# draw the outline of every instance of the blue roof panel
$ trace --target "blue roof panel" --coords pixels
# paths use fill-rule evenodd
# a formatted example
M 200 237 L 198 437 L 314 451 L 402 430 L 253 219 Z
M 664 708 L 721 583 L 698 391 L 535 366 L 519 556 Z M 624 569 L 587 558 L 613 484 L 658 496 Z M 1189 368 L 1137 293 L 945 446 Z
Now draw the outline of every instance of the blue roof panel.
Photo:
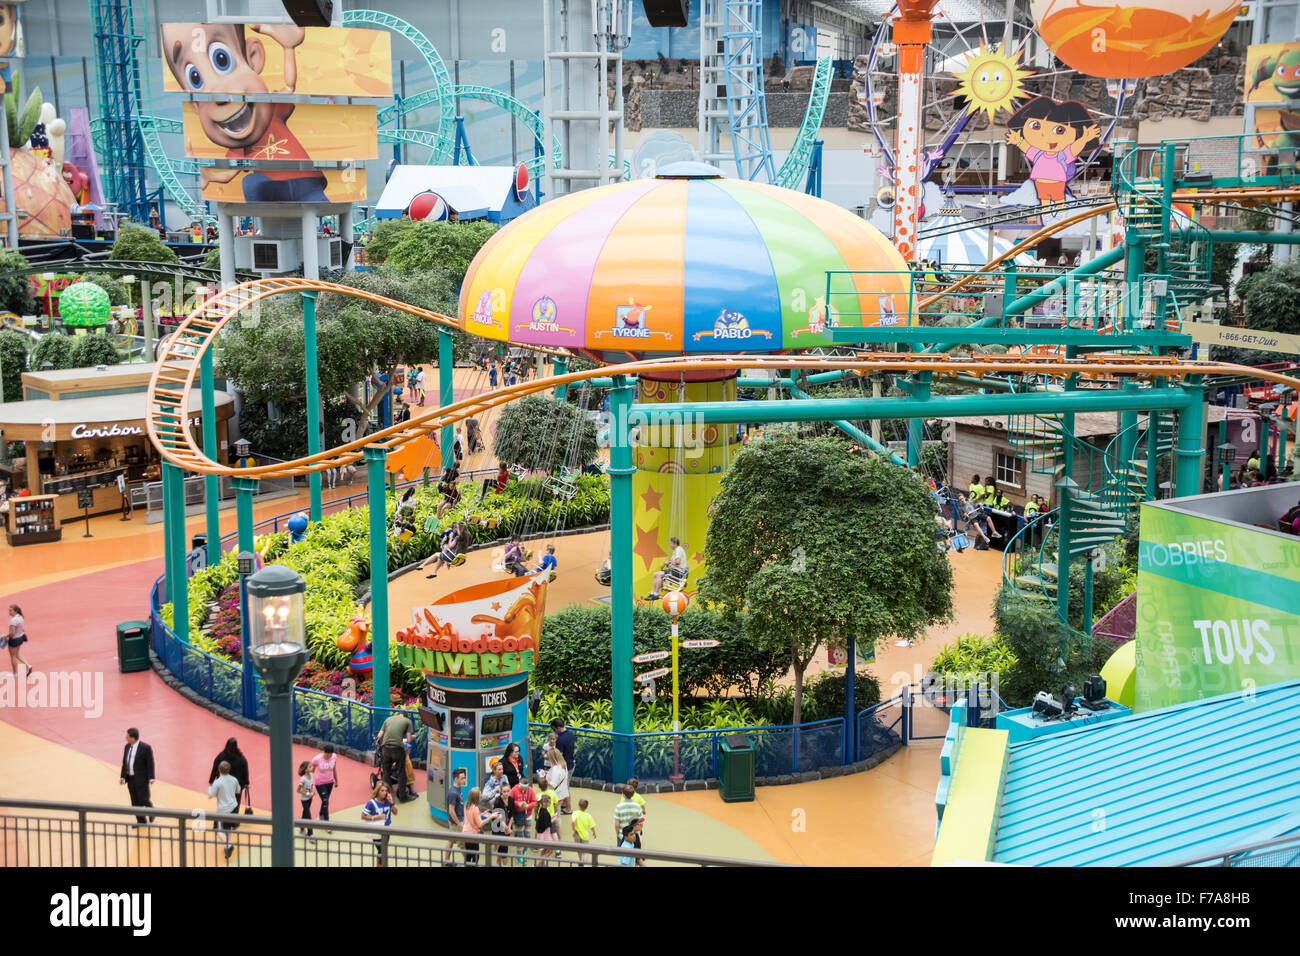
M 1013 744 L 1003 794 L 994 859 L 1000 863 L 1027 865 L 1161 865 L 1300 829 L 1300 684 L 1299 680 L 1272 685 L 1251 694 L 1233 693 Z

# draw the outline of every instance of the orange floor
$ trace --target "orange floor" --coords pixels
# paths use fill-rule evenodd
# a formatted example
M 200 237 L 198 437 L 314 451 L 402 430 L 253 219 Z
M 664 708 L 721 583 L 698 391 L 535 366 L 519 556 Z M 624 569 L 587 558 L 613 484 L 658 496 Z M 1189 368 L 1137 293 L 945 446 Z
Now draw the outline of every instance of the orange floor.
M 760 788 L 753 803 L 725 804 L 714 791 L 652 796 L 647 845 L 751 858 L 817 865 L 925 865 L 929 860 L 935 824 L 934 792 L 938 779 L 938 741 L 923 741 L 905 749 L 867 773 L 793 786 Z M 144 609 L 146 591 L 162 552 L 162 524 L 145 525 L 142 515 L 127 523 L 110 516 L 90 520 L 92 539 L 80 538 L 80 524 L 66 526 L 62 542 L 15 549 L 0 541 L 5 602 L 23 593 L 54 602 L 60 590 L 41 586 L 115 568 L 140 587 L 139 605 Z M 89 801 L 120 802 L 107 739 L 83 753 L 83 741 L 99 734 L 46 733 L 19 713 L 0 711 L 0 792 L 8 796 L 47 797 L 70 793 Z M 925 640 L 911 646 L 880 647 L 871 669 L 881 682 L 882 696 L 918 679 L 933 656 L 960 633 L 989 633 L 992 602 L 1000 580 L 1000 553 L 969 551 L 953 556 L 955 620 L 930 631 Z M 560 574 L 550 590 L 548 605 L 553 608 L 609 594 L 594 582 L 594 572 L 608 550 L 608 532 L 556 538 Z M 390 619 L 394 631 L 407 625 L 410 608 L 491 574 L 491 549 L 471 554 L 465 566 L 443 572 L 431 582 L 421 573 L 409 573 L 392 582 Z M 183 776 L 188 786 L 159 782 L 158 805 L 207 806 L 210 802 L 199 790 L 205 779 L 192 769 Z M 193 706 L 166 689 L 151 672 L 129 677 L 147 683 L 154 721 L 167 710 L 181 718 Z M 306 507 L 306 490 L 296 496 L 263 502 L 254 509 L 258 519 Z M 941 733 L 947 719 L 942 713 L 919 708 L 916 726 L 922 733 Z M 458 390 L 484 388 L 485 377 L 458 376 Z M 324 492 L 327 500 L 363 491 L 362 484 Z M 204 529 L 202 514 L 189 518 L 187 535 Z M 222 532 L 234 529 L 234 511 L 221 512 Z M 492 467 L 485 454 L 468 460 L 466 468 Z M 30 621 L 40 620 L 43 608 L 37 604 L 23 607 Z M 357 807 L 340 806 L 338 816 L 347 820 Z M 813 671 L 830 666 L 822 656 Z M 240 738 L 258 738 L 245 730 Z

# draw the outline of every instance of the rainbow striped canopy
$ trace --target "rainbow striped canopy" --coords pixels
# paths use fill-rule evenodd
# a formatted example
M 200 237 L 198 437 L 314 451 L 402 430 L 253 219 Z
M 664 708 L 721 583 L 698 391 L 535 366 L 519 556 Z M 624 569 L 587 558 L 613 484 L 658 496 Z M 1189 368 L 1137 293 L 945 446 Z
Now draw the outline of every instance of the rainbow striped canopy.
M 831 315 L 849 325 L 906 323 L 909 310 L 907 267 L 888 239 L 866 221 L 826 201 L 783 188 L 722 177 L 715 167 L 698 163 L 679 163 L 662 168 L 656 177 L 585 190 L 552 200 L 507 224 L 483 246 L 469 268 L 458 305 L 464 329 L 489 339 L 617 353 L 746 352 L 808 348 L 830 344 L 825 335 L 827 271 L 863 270 L 863 274 L 835 277 Z

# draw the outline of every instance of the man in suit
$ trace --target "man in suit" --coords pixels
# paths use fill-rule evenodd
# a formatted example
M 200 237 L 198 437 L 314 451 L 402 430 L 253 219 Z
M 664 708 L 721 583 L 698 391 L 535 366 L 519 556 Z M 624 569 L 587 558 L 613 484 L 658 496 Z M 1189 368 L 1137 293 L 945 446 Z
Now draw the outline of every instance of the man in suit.
M 143 807 L 152 807 L 150 796 L 150 786 L 154 783 L 155 771 L 152 747 L 139 739 L 139 731 L 134 727 L 127 730 L 121 770 L 121 783 L 127 786 L 132 806 Z M 143 816 L 137 816 L 137 827 L 153 821 L 153 816 L 148 820 Z

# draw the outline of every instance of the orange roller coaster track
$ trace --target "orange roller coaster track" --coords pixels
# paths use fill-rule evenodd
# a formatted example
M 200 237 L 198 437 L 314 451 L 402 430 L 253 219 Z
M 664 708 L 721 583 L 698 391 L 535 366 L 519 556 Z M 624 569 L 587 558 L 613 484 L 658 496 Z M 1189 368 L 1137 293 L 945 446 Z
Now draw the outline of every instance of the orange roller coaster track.
M 1016 356 L 986 356 L 975 359 L 954 359 L 946 356 L 903 353 L 871 353 L 856 357 L 795 355 L 773 356 L 722 355 L 666 358 L 632 362 L 517 383 L 421 412 L 408 420 L 334 448 L 288 462 L 245 468 L 226 466 L 207 458 L 192 436 L 185 413 L 198 376 L 201 356 L 213 346 L 220 329 L 244 308 L 278 293 L 329 292 L 359 298 L 448 325 L 456 325 L 450 318 L 357 289 L 328 282 L 300 279 L 269 279 L 232 287 L 195 309 L 174 334 L 150 381 L 146 431 L 164 459 L 193 473 L 256 478 L 303 475 L 358 461 L 366 445 L 394 449 L 443 427 L 532 394 L 597 377 L 626 376 L 669 370 L 733 372 L 742 369 L 772 371 L 844 370 L 860 373 L 925 371 L 940 375 L 1001 373 L 1097 376 L 1132 376 L 1144 379 L 1175 378 L 1221 373 L 1243 375 L 1300 389 L 1300 380 L 1262 369 L 1226 364 L 1173 361 L 1168 357 L 1108 356 L 1105 361 L 1068 361 Z

